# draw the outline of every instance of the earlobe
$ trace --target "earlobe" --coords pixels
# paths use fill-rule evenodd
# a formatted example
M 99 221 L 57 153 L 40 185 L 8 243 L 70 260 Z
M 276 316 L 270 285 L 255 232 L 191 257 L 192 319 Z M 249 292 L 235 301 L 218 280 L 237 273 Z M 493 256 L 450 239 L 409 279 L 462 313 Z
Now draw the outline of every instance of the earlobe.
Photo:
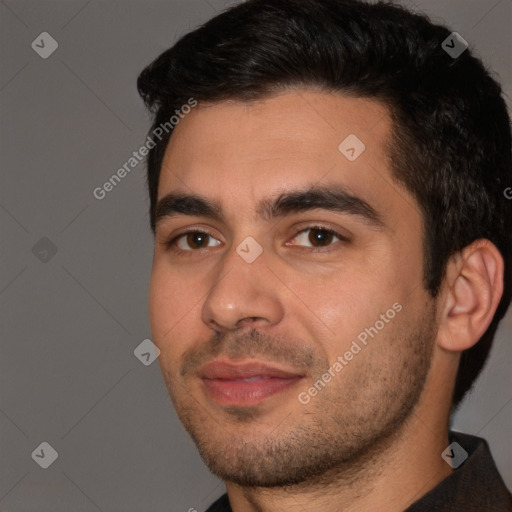
M 456 352 L 465 350 L 476 344 L 490 325 L 503 293 L 504 262 L 500 252 L 490 241 L 482 239 L 474 242 L 468 246 L 448 263 L 445 280 L 445 289 L 446 299 L 438 337 L 438 345 L 446 350 Z

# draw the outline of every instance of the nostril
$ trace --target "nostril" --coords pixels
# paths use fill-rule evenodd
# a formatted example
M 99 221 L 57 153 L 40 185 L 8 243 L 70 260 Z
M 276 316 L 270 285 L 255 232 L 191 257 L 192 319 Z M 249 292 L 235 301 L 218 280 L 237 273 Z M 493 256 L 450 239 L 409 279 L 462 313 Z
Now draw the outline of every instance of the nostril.
M 238 322 L 237 323 L 237 327 L 241 328 L 245 326 L 247 324 L 252 324 L 256 322 L 261 318 L 259 317 L 247 317 L 243 319 L 242 319 Z

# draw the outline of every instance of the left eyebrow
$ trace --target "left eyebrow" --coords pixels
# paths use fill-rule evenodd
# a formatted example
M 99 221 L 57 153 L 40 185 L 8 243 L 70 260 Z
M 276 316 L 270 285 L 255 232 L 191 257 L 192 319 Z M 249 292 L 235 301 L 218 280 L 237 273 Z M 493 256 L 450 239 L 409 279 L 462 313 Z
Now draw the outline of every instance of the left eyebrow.
M 256 212 L 259 217 L 267 222 L 290 214 L 319 209 L 351 215 L 357 217 L 364 223 L 381 231 L 385 226 L 382 216 L 369 204 L 363 199 L 352 194 L 344 187 L 338 184 L 328 184 L 284 193 L 277 196 L 263 199 L 258 203 Z M 207 217 L 225 223 L 225 216 L 220 202 L 195 194 L 188 194 L 170 193 L 159 200 L 155 209 L 155 227 L 165 218 L 182 215 Z

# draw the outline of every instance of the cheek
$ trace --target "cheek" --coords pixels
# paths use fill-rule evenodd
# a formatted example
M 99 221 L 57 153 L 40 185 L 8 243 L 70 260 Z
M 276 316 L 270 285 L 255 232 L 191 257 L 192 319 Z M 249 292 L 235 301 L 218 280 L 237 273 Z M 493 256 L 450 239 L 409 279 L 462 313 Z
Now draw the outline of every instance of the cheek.
M 172 324 L 172 311 L 174 311 L 174 294 L 170 293 L 173 288 L 172 284 L 166 277 L 164 273 L 158 271 L 158 268 L 154 266 L 151 275 L 149 291 L 149 314 L 151 329 L 155 342 L 159 341 L 165 331 L 169 329 Z
M 151 276 L 149 294 L 149 317 L 153 343 L 159 348 L 160 354 L 158 361 L 172 397 L 173 388 L 170 384 L 176 376 L 180 354 L 184 350 L 183 343 L 184 337 L 183 326 L 188 305 L 186 304 L 187 300 L 183 299 L 184 291 L 177 280 L 167 272 L 161 272 L 158 266 L 154 266 Z
M 323 330 L 326 336 L 333 337 L 338 340 L 350 337 L 366 326 L 369 321 L 378 319 L 378 314 L 382 313 L 393 304 L 392 280 L 382 272 L 368 266 L 356 270 L 352 265 L 345 268 L 337 268 L 327 275 L 299 276 L 290 286 L 299 300 L 292 301 L 297 304 L 295 314 L 308 318 L 311 325 L 316 325 L 317 336 Z
M 187 318 L 199 304 L 200 292 L 194 293 L 194 288 L 175 272 L 165 268 L 161 265 L 155 265 L 152 271 L 149 290 L 149 319 L 154 342 L 160 349 L 177 335 L 181 324 L 186 323 Z
M 398 267 L 396 259 L 382 254 L 379 259 L 372 259 L 349 266 L 337 269 L 327 275 L 319 276 L 302 276 L 294 281 L 291 286 L 299 299 L 294 313 L 304 323 L 309 324 L 309 331 L 312 340 L 316 340 L 331 362 L 344 355 L 358 337 L 371 339 L 366 330 L 374 332 L 376 321 L 380 339 L 383 337 L 380 333 L 388 334 L 396 320 L 390 320 L 390 316 L 394 317 L 396 312 L 393 308 L 394 303 L 404 304 L 406 300 L 412 300 L 411 292 L 412 280 L 405 279 Z M 381 315 L 386 316 L 383 321 Z

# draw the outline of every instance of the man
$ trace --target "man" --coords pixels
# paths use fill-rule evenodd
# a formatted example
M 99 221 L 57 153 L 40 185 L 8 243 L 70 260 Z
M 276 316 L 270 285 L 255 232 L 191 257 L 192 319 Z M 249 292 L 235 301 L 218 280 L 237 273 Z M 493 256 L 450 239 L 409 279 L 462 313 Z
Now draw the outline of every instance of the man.
M 512 298 L 512 204 L 503 194 L 512 181 L 510 122 L 499 86 L 456 34 L 398 6 L 349 0 L 252 0 L 235 6 L 184 37 L 140 73 L 138 90 L 155 116 L 150 136 L 158 141 L 147 157 L 151 225 L 156 238 L 150 293 L 150 319 L 154 341 L 161 351 L 160 364 L 175 409 L 209 469 L 226 483 L 227 493 L 207 510 L 212 511 L 491 511 L 512 510 L 512 497 L 498 473 L 484 439 L 449 431 L 449 415 L 472 385 L 485 361 L 497 327 Z

